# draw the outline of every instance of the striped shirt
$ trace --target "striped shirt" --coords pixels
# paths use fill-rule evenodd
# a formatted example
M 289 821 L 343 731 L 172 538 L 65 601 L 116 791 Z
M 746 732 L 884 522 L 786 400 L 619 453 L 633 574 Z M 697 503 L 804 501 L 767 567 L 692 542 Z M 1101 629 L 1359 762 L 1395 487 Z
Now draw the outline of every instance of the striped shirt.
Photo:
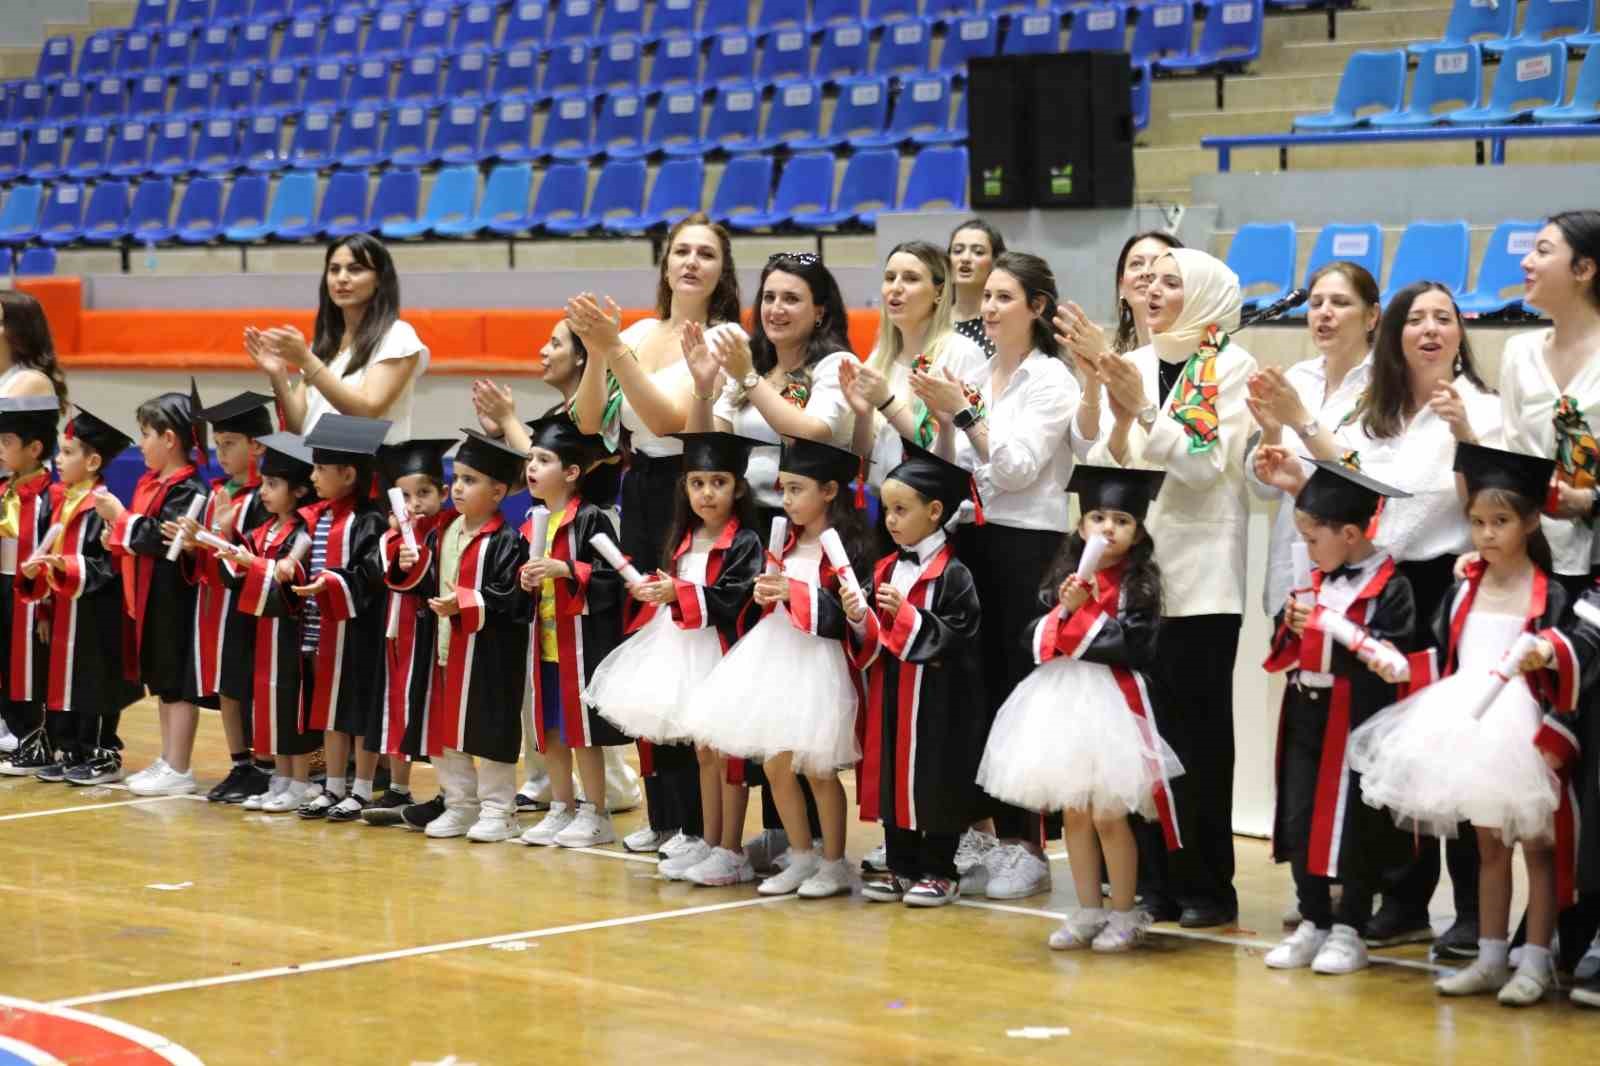
M 327 560 L 327 544 L 332 518 L 331 511 L 325 511 L 319 516 L 313 532 L 310 560 L 310 573 L 314 575 L 319 573 L 325 568 Z M 302 626 L 302 652 L 315 652 L 319 649 L 320 627 L 320 612 L 316 598 L 312 597 L 304 600 Z

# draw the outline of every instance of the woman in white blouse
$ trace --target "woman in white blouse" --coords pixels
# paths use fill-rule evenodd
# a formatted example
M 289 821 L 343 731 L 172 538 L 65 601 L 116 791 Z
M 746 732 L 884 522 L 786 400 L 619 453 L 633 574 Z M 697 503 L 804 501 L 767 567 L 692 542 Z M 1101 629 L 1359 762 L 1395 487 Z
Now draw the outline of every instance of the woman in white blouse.
M 399 318 L 399 284 L 393 261 L 383 244 L 369 235 L 357 234 L 330 243 L 319 288 L 319 304 L 311 344 L 294 326 L 245 330 L 245 351 L 268 376 L 289 432 L 309 433 L 323 415 L 330 412 L 391 421 L 385 442 L 393 443 L 411 439 L 415 381 L 426 371 L 431 354 L 410 325 Z
M 1304 438 L 1333 434 L 1354 411 L 1371 375 L 1371 351 L 1381 311 L 1379 286 L 1364 266 L 1339 260 L 1321 267 L 1311 278 L 1307 322 L 1311 340 L 1319 355 L 1284 368 L 1265 367 L 1250 379 L 1250 409 L 1261 429 L 1259 445 L 1288 447 L 1298 456 L 1306 455 Z M 1270 535 L 1263 608 L 1270 617 L 1282 609 L 1292 583 L 1292 544 L 1300 538 L 1293 521 L 1293 499 L 1253 476 L 1254 448 L 1245 458 L 1248 485 L 1258 497 L 1279 503 Z

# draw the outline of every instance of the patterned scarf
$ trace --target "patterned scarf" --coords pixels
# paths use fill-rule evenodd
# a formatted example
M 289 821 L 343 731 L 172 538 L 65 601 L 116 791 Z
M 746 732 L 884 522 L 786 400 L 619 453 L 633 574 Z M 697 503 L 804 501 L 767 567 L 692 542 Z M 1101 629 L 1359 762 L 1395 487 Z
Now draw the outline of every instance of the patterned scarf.
M 1558 479 L 1578 489 L 1595 488 L 1600 482 L 1600 447 L 1575 397 L 1563 395 L 1557 399 L 1554 409 L 1554 426 L 1556 434 L 1556 451 L 1555 458 L 1558 468 Z
M 1188 450 L 1190 454 L 1204 453 L 1213 448 L 1218 440 L 1219 419 L 1216 406 L 1218 391 L 1216 364 L 1217 357 L 1230 343 L 1230 336 L 1214 324 L 1207 329 L 1198 349 L 1186 362 L 1180 375 L 1170 413 L 1183 427 L 1188 437 Z
M 912 408 L 915 419 L 915 441 L 921 448 L 931 448 L 941 428 L 939 422 L 919 399 L 913 399 Z M 968 383 L 960 382 L 962 392 L 968 406 L 975 409 L 979 419 L 987 416 L 986 406 L 978 389 Z M 913 360 L 913 372 L 933 373 L 933 359 L 925 354 L 920 354 Z

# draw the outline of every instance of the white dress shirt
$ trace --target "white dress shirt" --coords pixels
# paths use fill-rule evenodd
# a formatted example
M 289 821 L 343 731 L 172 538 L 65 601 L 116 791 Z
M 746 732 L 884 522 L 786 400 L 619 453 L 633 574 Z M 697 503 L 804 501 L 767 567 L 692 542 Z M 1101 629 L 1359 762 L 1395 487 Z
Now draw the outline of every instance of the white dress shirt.
M 1361 590 L 1368 584 L 1377 571 L 1389 557 L 1381 551 L 1375 551 L 1364 560 L 1346 565 L 1357 571 L 1356 577 L 1340 576 L 1336 578 L 1325 575 L 1316 599 L 1316 605 L 1341 617 L 1345 615 Z M 1303 687 L 1326 689 L 1333 687 L 1335 679 L 1333 674 L 1304 670 L 1298 672 L 1298 683 Z
M 742 386 L 730 378 L 725 384 L 714 406 L 714 417 L 730 424 L 730 432 L 749 439 L 771 442 L 771 446 L 752 448 L 745 477 L 759 505 L 772 508 L 781 506 L 781 493 L 776 488 L 780 455 L 780 438 L 753 403 L 738 403 Z M 810 368 L 811 382 L 808 399 L 802 410 L 809 417 L 820 420 L 828 426 L 829 434 L 826 443 L 850 451 L 854 421 L 839 381 L 839 369 L 845 360 L 855 360 L 850 352 L 837 352 L 823 358 Z
M 890 575 L 890 584 L 903 596 L 908 595 L 912 587 L 933 558 L 946 542 L 946 535 L 942 529 L 937 529 L 911 548 L 917 555 L 916 563 L 904 558 L 898 559 Z M 901 550 L 897 544 L 897 551 Z

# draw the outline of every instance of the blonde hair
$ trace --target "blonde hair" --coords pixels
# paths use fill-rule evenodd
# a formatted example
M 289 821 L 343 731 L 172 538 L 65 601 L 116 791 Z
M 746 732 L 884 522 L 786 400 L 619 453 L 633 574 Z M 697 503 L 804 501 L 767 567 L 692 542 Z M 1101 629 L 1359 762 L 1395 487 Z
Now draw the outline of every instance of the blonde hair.
M 928 272 L 936 290 L 935 302 L 921 354 L 926 355 L 936 365 L 954 334 L 954 312 L 955 296 L 948 256 L 944 250 L 926 241 L 908 241 L 895 246 L 885 261 L 902 252 L 916 257 Z M 892 322 L 885 304 L 881 306 L 878 339 L 867 365 L 887 376 L 901 355 L 903 342 L 898 329 Z

